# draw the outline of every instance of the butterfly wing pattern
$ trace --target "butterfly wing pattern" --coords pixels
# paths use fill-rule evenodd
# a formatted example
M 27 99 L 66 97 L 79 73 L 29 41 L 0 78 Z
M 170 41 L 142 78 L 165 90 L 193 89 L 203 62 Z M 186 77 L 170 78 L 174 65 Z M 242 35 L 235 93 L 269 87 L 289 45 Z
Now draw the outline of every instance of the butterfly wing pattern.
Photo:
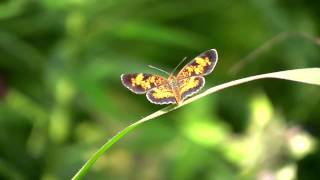
M 201 90 L 202 86 L 203 88 L 205 83 L 205 78 L 200 76 L 193 76 L 189 78 L 186 78 L 179 80 L 180 87 L 179 92 L 181 101 L 183 101 L 187 98 L 191 96 Z
M 217 63 L 218 57 L 217 51 L 215 49 L 211 49 L 211 50 L 206 51 L 196 57 L 182 68 L 180 72 L 178 73 L 177 78 L 180 79 L 186 78 L 194 76 L 204 76 L 209 74 L 212 72 L 214 68 Z
M 147 92 L 147 91 L 156 87 L 164 84 L 168 84 L 168 80 L 165 78 L 164 77 L 150 74 L 142 73 L 134 73 L 130 74 L 122 74 L 121 77 L 122 84 L 126 87 L 133 92 L 137 94 L 143 94 Z
M 152 103 L 157 104 L 172 104 L 176 103 L 176 98 L 175 94 L 173 90 L 170 86 L 169 84 L 165 84 L 154 88 L 149 91 L 148 91 L 146 95 L 148 100 Z
M 167 79 L 161 76 L 143 73 L 139 73 L 125 74 L 121 75 L 121 80 L 124 86 L 133 92 L 137 94 L 142 94 L 146 93 L 146 97 L 151 103 L 158 104 L 171 104 L 180 103 L 189 97 L 196 93 L 203 87 L 205 83 L 205 79 L 203 76 L 210 74 L 213 70 L 217 63 L 218 59 L 218 55 L 215 49 L 210 50 L 206 51 L 196 57 L 182 68 L 180 72 L 176 76 L 170 75 Z
M 215 49 L 211 49 L 199 55 L 181 69 L 177 76 L 178 83 L 179 81 L 181 101 L 182 101 L 196 93 L 204 86 L 205 82 L 205 80 L 203 76 L 210 74 L 213 70 L 217 63 L 218 57 L 217 51 Z

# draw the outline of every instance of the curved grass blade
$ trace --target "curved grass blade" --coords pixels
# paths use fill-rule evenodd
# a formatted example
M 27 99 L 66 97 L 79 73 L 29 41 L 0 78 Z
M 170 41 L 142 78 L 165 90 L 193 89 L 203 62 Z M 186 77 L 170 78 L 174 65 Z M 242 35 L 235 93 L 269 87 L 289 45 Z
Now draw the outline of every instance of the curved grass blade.
M 124 129 L 114 136 L 108 141 L 92 155 L 89 159 L 75 175 L 72 179 L 77 180 L 82 178 L 90 169 L 93 166 L 97 159 L 101 157 L 112 145 L 118 141 L 123 137 L 129 132 L 145 122 L 153 119 L 174 110 L 208 95 L 221 90 L 234 86 L 248 82 L 260 79 L 273 78 L 288 80 L 309 84 L 320 85 L 320 68 L 305 68 L 303 69 L 298 69 L 283 71 L 264 74 L 252 76 L 232 81 L 219 85 L 212 87 L 201 93 L 189 99 L 178 105 L 171 105 L 166 107 L 147 116 L 128 126 Z

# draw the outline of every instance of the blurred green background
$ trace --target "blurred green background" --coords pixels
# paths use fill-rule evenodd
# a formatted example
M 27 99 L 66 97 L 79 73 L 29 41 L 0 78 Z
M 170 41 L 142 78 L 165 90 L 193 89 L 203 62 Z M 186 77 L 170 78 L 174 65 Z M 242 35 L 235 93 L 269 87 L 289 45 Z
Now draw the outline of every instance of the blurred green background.
M 94 151 L 120 130 L 139 119 L 163 107 L 150 104 L 143 95 L 135 95 L 122 86 L 120 79 L 121 73 L 138 72 L 160 73 L 146 66 L 150 64 L 171 71 L 185 55 L 189 60 L 204 51 L 213 48 L 218 49 L 219 61 L 214 72 L 206 78 L 206 88 L 231 80 L 251 75 L 289 69 L 320 66 L 319 39 L 312 40 L 308 37 L 317 37 L 320 31 L 320 2 L 312 0 L 247 0 L 243 1 L 221 0 L 160 0 L 42 0 L 1 0 L 0 5 L 0 179 L 41 179 L 45 180 L 70 179 Z M 221 91 L 147 123 L 130 133 L 100 158 L 84 179 L 190 180 L 255 179 L 263 180 L 272 179 L 318 179 L 320 170 L 320 152 L 317 146 L 320 136 L 320 89 L 316 86 L 278 80 L 261 80 Z M 242 66 L 237 73 L 229 71 L 256 48 L 282 32 L 298 32 L 278 41 Z

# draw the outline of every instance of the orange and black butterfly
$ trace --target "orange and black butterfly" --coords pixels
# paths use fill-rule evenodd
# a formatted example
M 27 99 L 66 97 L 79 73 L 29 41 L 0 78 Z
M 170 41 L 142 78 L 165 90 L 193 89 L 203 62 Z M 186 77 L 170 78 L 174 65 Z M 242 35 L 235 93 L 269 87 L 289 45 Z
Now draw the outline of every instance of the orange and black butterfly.
M 201 54 L 196 57 L 190 62 L 184 66 L 176 76 L 168 73 L 168 78 L 157 75 L 143 73 L 121 74 L 121 80 L 123 85 L 133 92 L 137 94 L 142 94 L 146 93 L 146 97 L 151 103 L 160 104 L 174 104 L 183 102 L 187 98 L 198 92 L 205 84 L 205 80 L 203 76 L 210 74 L 213 70 L 218 60 L 218 55 L 216 49 L 211 49 Z

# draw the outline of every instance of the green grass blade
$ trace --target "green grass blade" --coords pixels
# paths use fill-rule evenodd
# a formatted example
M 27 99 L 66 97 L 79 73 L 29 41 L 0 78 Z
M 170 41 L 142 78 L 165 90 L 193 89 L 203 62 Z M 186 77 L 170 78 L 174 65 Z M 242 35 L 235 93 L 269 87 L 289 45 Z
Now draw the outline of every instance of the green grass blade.
M 151 120 L 162 115 L 181 107 L 208 95 L 226 88 L 234 86 L 248 82 L 260 79 L 273 78 L 282 79 L 300 82 L 309 84 L 320 85 L 320 68 L 305 68 L 303 69 L 298 69 L 283 71 L 264 74 L 253 76 L 248 77 L 228 82 L 211 88 L 189 99 L 178 105 L 171 105 L 164 108 L 151 114 L 128 126 L 124 129 L 114 136 L 93 154 L 89 159 L 75 175 L 72 179 L 77 180 L 82 178 L 90 169 L 93 166 L 97 159 L 101 157 L 112 145 L 118 141 L 123 137 L 129 132 L 148 120 Z
M 174 106 L 172 105 L 167 107 L 153 113 L 128 126 L 126 128 L 119 132 L 109 140 L 92 155 L 89 159 L 75 175 L 72 179 L 77 180 L 82 178 L 89 170 L 92 166 L 97 160 L 100 157 L 115 143 L 119 140 L 129 132 L 140 125 L 144 122 L 155 118 L 164 114 L 175 109 L 176 108 L 171 108 Z
M 208 95 L 215 92 L 219 91 L 223 89 L 237 85 L 248 82 L 260 79 L 273 78 L 282 79 L 300 82 L 309 84 L 320 85 L 320 68 L 302 68 L 304 69 L 299 69 L 289 70 L 277 72 L 270 73 L 252 76 L 232 81 L 210 88 L 202 93 L 199 94 L 190 98 L 184 102 L 183 101 L 183 105 L 190 103 L 198 99 Z

